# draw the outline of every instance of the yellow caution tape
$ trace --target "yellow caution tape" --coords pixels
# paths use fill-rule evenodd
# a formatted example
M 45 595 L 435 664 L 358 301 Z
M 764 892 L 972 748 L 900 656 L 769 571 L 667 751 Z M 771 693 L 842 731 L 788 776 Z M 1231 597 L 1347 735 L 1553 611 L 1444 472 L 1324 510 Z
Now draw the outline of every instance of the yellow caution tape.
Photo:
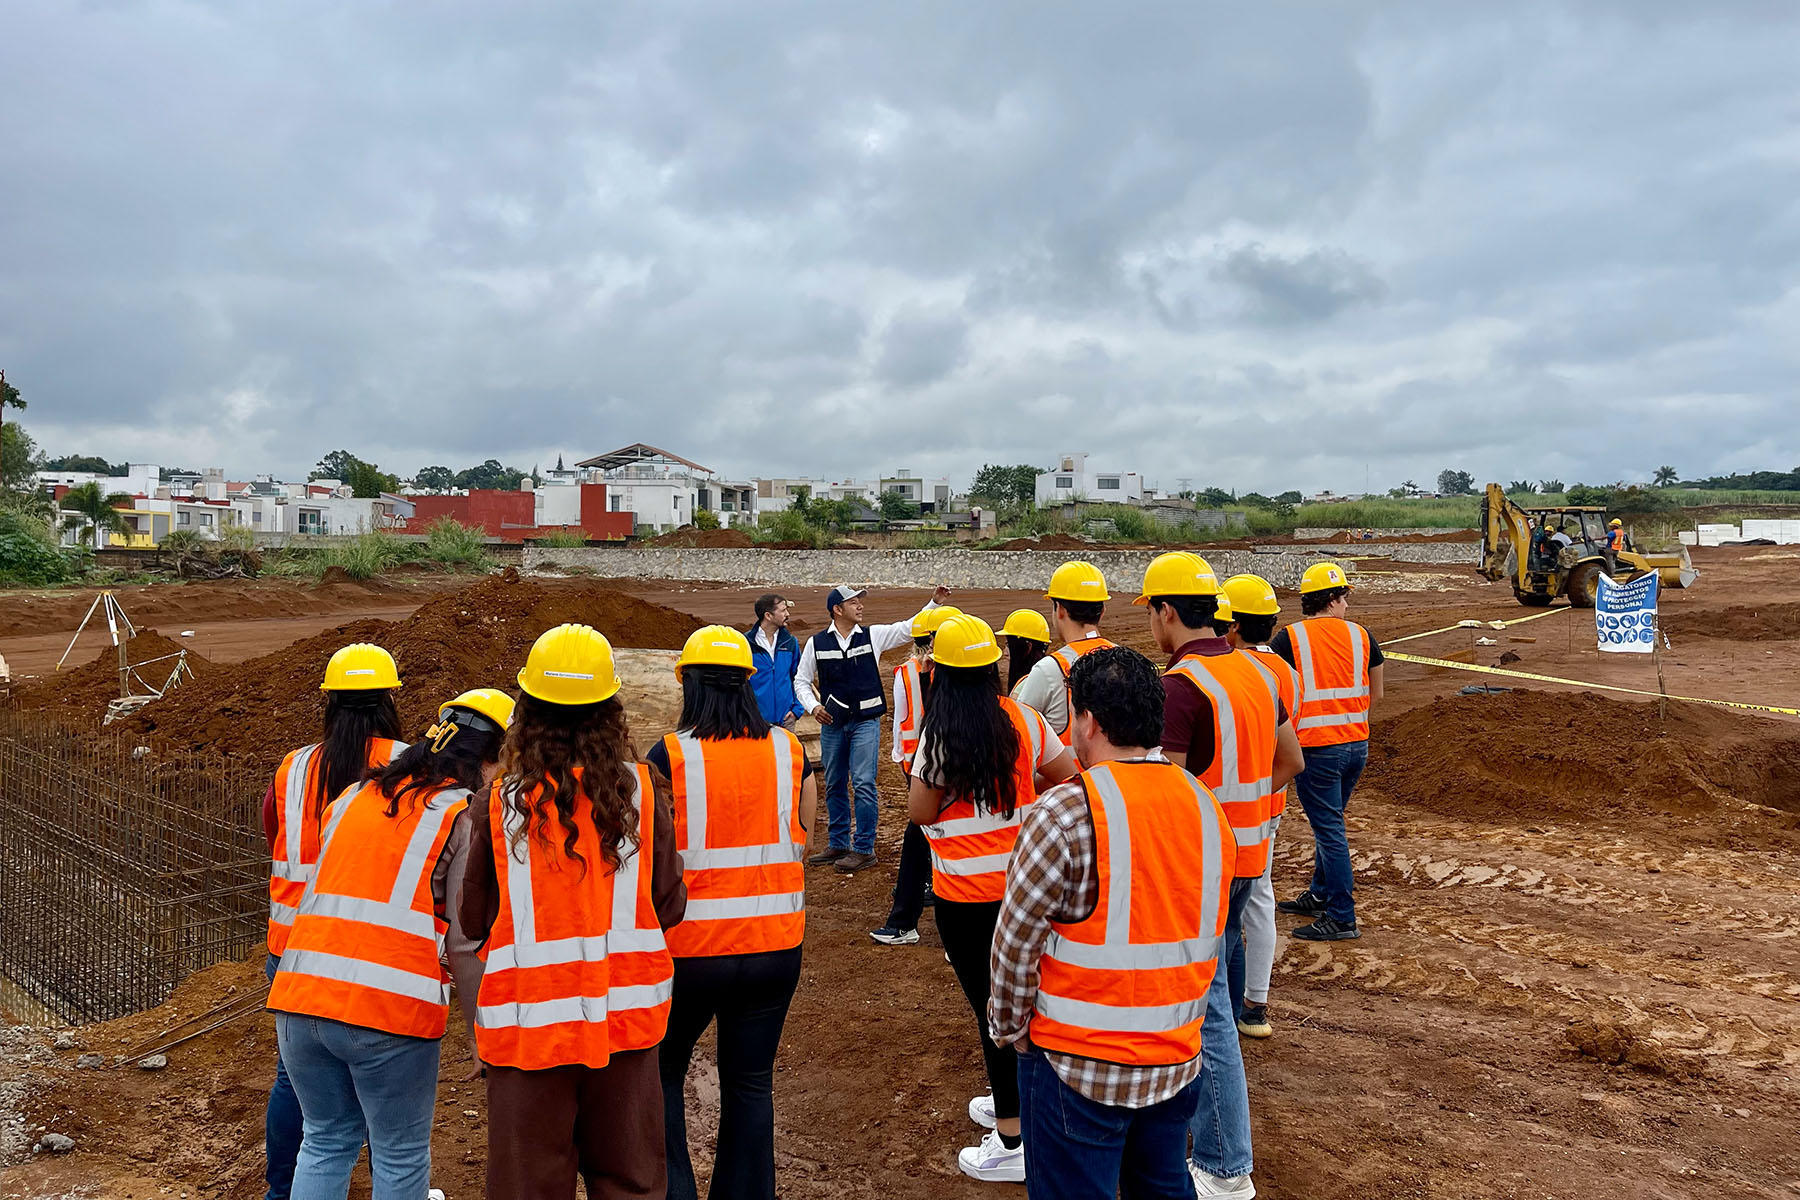
M 1385 652 L 1385 658 L 1427 666 L 1453 669 L 1577 687 L 1737 709 L 1796 716 L 1800 716 L 1800 709 L 1731 701 L 1662 694 L 1654 691 L 1575 680 L 1501 668 L 1470 664 L 1397 652 Z

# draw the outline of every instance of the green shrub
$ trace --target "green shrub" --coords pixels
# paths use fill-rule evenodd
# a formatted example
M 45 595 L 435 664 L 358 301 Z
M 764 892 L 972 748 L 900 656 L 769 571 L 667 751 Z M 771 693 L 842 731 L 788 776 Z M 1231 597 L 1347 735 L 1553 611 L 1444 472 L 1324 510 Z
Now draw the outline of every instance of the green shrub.
M 65 582 L 73 573 L 73 565 L 68 557 L 46 539 L 26 531 L 0 532 L 0 586 L 45 586 Z
M 801 543 L 812 548 L 826 548 L 835 540 L 832 531 L 808 520 L 806 515 L 794 509 L 784 511 L 759 513 L 756 525 L 747 530 L 757 544 L 780 543 Z
M 314 575 L 321 575 L 332 567 L 339 567 L 349 578 L 360 581 L 372 578 L 404 559 L 405 553 L 397 539 L 390 535 L 381 533 L 364 533 L 354 536 L 341 544 L 332 546 L 318 553 L 311 563 Z
M 895 548 L 911 550 L 927 550 L 940 548 L 952 544 L 953 540 L 947 533 L 927 530 L 915 530 L 898 535 L 895 540 Z
M 1141 509 L 1123 506 L 1110 509 L 1109 514 L 1119 541 L 1138 544 L 1154 541 L 1161 531 L 1150 515 Z
M 536 545 L 546 548 L 579 548 L 588 544 L 588 534 L 580 530 L 559 530 L 535 538 Z
M 717 513 L 709 509 L 697 509 L 693 515 L 693 525 L 700 530 L 715 530 L 720 528 L 720 519 Z
M 490 563 L 484 540 L 484 531 L 477 527 L 466 526 L 449 517 L 442 517 L 430 525 L 426 531 L 423 556 L 426 560 L 456 566 L 484 566 Z

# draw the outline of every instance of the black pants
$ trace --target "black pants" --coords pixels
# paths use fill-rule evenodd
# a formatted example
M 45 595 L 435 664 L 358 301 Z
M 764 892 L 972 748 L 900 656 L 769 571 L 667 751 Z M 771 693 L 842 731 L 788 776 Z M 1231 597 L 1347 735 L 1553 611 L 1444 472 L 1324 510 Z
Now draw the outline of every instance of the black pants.
M 659 1050 L 670 1200 L 697 1200 L 697 1188 L 687 1141 L 684 1084 L 695 1046 L 712 1020 L 718 1020 L 717 1055 L 721 1097 L 717 1149 L 708 1196 L 723 1200 L 774 1200 L 775 1190 L 772 1072 L 787 1012 L 800 977 L 802 950 L 794 949 L 752 954 L 675 959 L 669 1027 Z
M 916 930 L 922 914 L 926 887 L 931 877 L 931 858 L 928 840 L 918 825 L 908 822 L 904 833 L 895 887 L 892 892 L 892 905 L 886 925 L 901 930 Z
M 1001 1120 L 1019 1116 L 1018 1064 L 1016 1052 L 1010 1047 L 999 1047 L 989 1037 L 987 1008 L 990 996 L 989 962 L 993 938 L 1001 905 L 999 901 L 980 903 L 955 902 L 939 897 L 935 909 L 936 925 L 955 974 L 975 1014 L 988 1078 L 994 1098 L 996 1114 Z

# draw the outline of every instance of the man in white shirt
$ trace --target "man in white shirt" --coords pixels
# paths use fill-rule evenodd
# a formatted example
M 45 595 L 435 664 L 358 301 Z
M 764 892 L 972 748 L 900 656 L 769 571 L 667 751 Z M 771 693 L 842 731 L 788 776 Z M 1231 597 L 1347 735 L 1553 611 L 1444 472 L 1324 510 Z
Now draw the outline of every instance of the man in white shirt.
M 874 843 L 879 814 L 876 791 L 881 717 L 887 710 L 878 658 L 884 653 L 912 645 L 912 617 L 891 624 L 863 627 L 865 590 L 840 583 L 826 597 L 831 624 L 806 641 L 793 681 L 797 702 L 821 722 L 820 744 L 829 820 L 829 848 L 808 860 L 815 865 L 834 864 L 840 873 L 855 873 L 875 863 Z M 938 606 L 950 593 L 941 586 L 922 612 Z

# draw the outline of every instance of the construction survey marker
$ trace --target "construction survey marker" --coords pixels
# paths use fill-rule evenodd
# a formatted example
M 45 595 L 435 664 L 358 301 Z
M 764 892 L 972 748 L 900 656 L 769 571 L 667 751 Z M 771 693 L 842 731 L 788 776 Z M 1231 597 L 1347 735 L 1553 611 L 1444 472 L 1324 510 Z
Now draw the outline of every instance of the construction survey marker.
M 1599 650 L 1604 652 L 1649 654 L 1655 651 L 1658 637 L 1657 616 L 1659 576 L 1651 572 L 1624 583 L 1617 582 L 1604 573 L 1599 576 L 1595 607 L 1595 621 Z

